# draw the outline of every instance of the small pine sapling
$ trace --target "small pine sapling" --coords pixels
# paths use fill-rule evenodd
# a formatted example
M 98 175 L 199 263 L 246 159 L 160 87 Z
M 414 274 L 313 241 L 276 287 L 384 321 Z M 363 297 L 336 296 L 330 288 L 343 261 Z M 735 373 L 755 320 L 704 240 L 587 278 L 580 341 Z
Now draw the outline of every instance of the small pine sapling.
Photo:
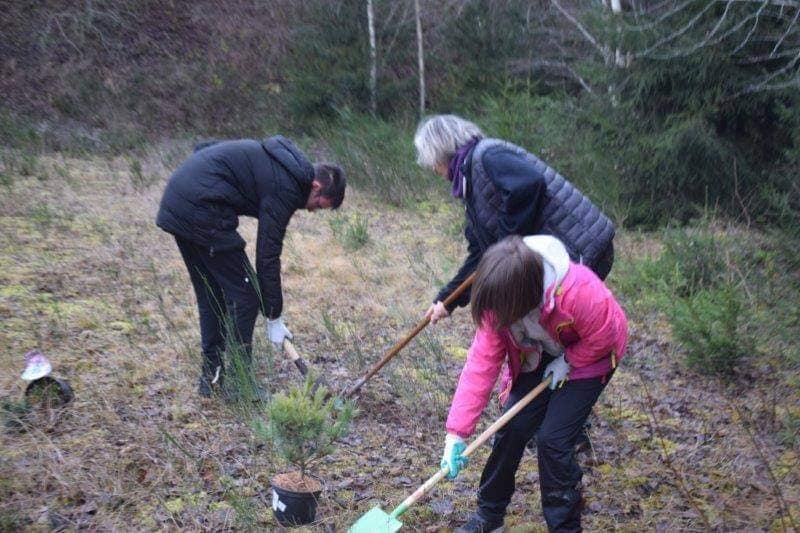
M 354 415 L 353 403 L 333 397 L 326 400 L 327 392 L 324 387 L 314 387 L 312 380 L 307 380 L 303 386 L 296 386 L 287 393 L 277 393 L 265 407 L 264 418 L 257 418 L 253 425 L 256 436 L 272 444 L 278 455 L 298 469 L 301 476 L 300 481 L 305 483 L 308 469 L 311 464 L 333 452 L 337 440 L 345 434 Z

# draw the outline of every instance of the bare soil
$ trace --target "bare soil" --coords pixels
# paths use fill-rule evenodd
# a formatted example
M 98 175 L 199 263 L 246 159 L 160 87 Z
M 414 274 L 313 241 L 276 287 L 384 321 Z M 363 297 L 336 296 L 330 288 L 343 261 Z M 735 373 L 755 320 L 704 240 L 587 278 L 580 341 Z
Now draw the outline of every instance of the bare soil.
M 294 492 L 303 493 L 314 493 L 322 490 L 322 484 L 317 480 L 308 476 L 302 476 L 299 471 L 285 473 L 279 474 L 273 477 L 271 482 L 273 486 Z

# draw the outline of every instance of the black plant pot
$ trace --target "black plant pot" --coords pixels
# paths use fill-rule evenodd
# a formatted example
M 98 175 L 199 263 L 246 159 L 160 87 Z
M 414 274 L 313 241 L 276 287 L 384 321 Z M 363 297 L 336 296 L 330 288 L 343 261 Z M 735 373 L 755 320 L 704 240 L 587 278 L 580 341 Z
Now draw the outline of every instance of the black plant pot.
M 26 402 L 30 405 L 38 405 L 53 408 L 61 407 L 74 400 L 74 393 L 69 383 L 65 380 L 56 378 L 49 376 L 45 376 L 32 381 L 27 386 L 25 392 Z
M 286 527 L 308 524 L 315 520 L 317 505 L 321 490 L 317 490 L 312 492 L 300 492 L 286 489 L 278 486 L 273 479 L 272 486 L 272 508 L 274 516 L 281 525 Z

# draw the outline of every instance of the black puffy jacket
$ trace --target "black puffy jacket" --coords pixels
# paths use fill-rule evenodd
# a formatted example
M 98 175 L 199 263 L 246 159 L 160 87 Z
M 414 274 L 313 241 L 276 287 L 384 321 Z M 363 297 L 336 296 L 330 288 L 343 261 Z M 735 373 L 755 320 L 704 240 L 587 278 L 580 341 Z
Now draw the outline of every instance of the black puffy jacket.
M 199 145 L 195 152 L 174 171 L 165 189 L 155 223 L 165 231 L 202 246 L 208 247 L 211 254 L 244 249 L 245 242 L 237 231 L 239 215 L 250 216 L 259 219 L 256 252 L 256 270 L 265 313 L 270 318 L 279 317 L 282 311 L 282 298 L 280 272 L 280 258 L 285 231 L 294 212 L 305 205 L 311 190 L 314 173 L 312 165 L 304 154 L 289 140 L 279 135 L 262 141 L 238 140 Z
M 436 300 L 443 300 L 475 270 L 482 255 L 491 245 L 509 235 L 550 234 L 560 239 L 565 245 L 573 261 L 585 264 L 604 277 L 607 272 L 598 272 L 598 268 L 610 268 L 610 264 L 600 265 L 608 256 L 615 232 L 613 224 L 595 205 L 567 180 L 546 164 L 520 147 L 497 139 L 483 139 L 468 154 L 460 170 L 460 177 L 465 183 L 463 198 L 466 214 L 465 236 L 468 242 L 468 256 L 456 275 L 437 295 Z M 465 291 L 448 309 L 468 305 L 471 291 Z

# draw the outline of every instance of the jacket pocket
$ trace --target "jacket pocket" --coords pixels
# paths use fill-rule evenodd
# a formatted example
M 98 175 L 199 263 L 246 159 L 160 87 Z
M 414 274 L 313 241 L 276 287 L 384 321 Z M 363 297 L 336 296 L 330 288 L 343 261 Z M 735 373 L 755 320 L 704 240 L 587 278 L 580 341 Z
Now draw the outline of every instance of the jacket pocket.
M 574 326 L 574 321 L 570 320 L 571 321 L 563 322 L 557 325 L 555 330 L 556 334 L 556 339 L 562 346 L 566 347 L 577 342 L 580 338 Z

